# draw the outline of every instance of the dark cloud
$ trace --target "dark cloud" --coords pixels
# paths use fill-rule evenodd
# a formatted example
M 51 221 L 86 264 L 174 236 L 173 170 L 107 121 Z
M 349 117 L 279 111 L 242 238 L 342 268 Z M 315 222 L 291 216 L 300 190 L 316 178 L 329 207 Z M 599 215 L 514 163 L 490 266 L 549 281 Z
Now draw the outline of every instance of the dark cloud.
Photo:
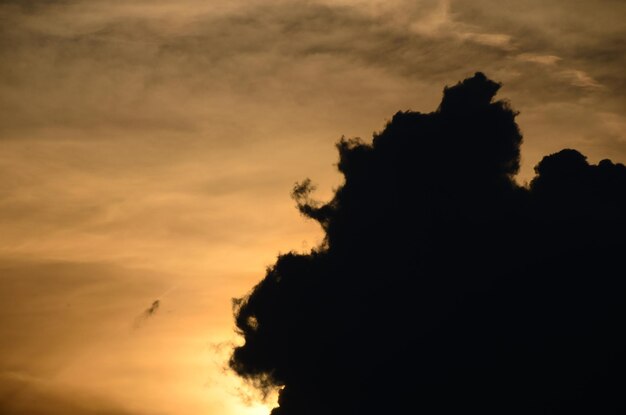
M 155 300 L 148 309 L 146 309 L 144 313 L 147 315 L 154 315 L 157 311 L 160 305 L 160 301 L 159 300 Z
M 133 328 L 137 329 L 140 328 L 143 323 L 149 318 L 154 316 L 157 312 L 161 303 L 158 299 L 153 301 L 151 305 L 146 309 L 138 316 L 134 319 Z
M 516 114 L 505 101 L 493 101 L 500 85 L 479 74 L 445 90 L 443 100 L 435 113 L 398 112 L 381 132 L 374 135 L 372 143 L 343 139 L 338 145 L 340 158 L 338 168 L 345 179 L 330 202 L 323 204 L 312 199 L 310 180 L 296 186 L 293 194 L 302 213 L 320 223 L 326 233 L 324 242 L 308 254 L 282 254 L 250 294 L 235 301 L 236 324 L 246 343 L 234 350 L 230 367 L 261 388 L 281 387 L 279 403 L 272 415 L 403 413 L 453 414 L 477 411 L 484 414 L 573 413 L 622 413 L 626 403 L 623 396 L 626 340 L 623 329 L 626 312 L 623 254 L 626 244 L 626 166 L 606 160 L 592 166 L 580 152 L 569 149 L 547 156 L 536 166 L 536 175 L 528 187 L 520 187 L 513 179 L 519 168 L 522 137 L 515 121 Z

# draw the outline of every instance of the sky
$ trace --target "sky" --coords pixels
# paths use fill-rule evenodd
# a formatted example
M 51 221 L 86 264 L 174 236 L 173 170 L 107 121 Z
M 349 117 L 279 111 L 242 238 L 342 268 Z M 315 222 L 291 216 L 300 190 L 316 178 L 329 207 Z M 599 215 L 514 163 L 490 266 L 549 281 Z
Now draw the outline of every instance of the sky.
M 294 183 L 309 176 L 317 186 L 316 198 L 327 200 L 339 182 L 335 144 L 342 136 L 369 139 L 399 110 L 434 111 L 443 89 L 479 71 L 504 84 L 499 94 L 520 112 L 517 120 L 524 136 L 519 183 L 529 181 L 541 156 L 566 148 L 577 148 L 594 163 L 604 158 L 626 162 L 626 43 L 626 3 L 620 0 L 472 0 L 368 0 L 234 0 L 227 2 L 192 0 L 0 0 L 0 411 L 9 414 L 133 414 L 182 415 L 191 413 L 260 415 L 272 408 L 224 368 L 232 345 L 237 342 L 230 300 L 249 291 L 280 252 L 309 250 L 319 242 L 323 232 L 300 215 L 289 195 Z

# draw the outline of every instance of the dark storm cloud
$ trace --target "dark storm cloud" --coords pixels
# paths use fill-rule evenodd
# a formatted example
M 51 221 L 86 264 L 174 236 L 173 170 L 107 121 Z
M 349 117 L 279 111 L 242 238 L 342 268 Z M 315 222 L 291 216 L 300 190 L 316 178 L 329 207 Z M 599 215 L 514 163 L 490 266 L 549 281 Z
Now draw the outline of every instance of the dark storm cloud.
M 512 180 L 519 168 L 521 138 L 514 112 L 506 102 L 493 100 L 500 85 L 479 74 L 445 90 L 440 107 L 433 113 L 398 112 L 371 143 L 343 139 L 338 145 L 340 159 L 337 167 L 346 180 L 325 205 L 312 200 L 310 180 L 294 187 L 293 195 L 302 213 L 322 224 L 326 240 L 309 254 L 282 254 L 250 294 L 235 301 L 236 324 L 246 343 L 235 350 L 230 363 L 236 372 L 262 388 L 282 387 L 274 415 L 403 413 L 453 414 L 477 411 L 484 414 L 573 413 L 619 413 L 624 409 L 623 384 L 626 312 L 623 255 L 626 244 L 626 166 L 605 159 L 593 166 L 578 150 L 566 149 L 547 156 L 536 166 L 536 175 L 528 187 L 521 187 Z

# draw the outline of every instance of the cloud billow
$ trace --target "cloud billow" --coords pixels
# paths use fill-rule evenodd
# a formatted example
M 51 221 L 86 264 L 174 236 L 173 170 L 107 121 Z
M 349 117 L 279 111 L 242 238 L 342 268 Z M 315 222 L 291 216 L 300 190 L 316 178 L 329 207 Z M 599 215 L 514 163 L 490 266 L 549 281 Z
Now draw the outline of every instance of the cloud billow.
M 293 194 L 301 213 L 319 222 L 326 233 L 323 243 L 308 254 L 292 253 L 281 255 L 250 294 L 235 301 L 236 326 L 246 341 L 232 355 L 230 367 L 262 388 L 282 387 L 274 415 L 402 413 L 448 414 L 475 411 L 485 414 L 572 413 L 616 413 L 623 409 L 624 370 L 626 287 L 622 258 L 626 242 L 626 166 L 606 160 L 592 166 L 580 152 L 568 149 L 545 157 L 536 167 L 536 176 L 526 188 L 513 181 L 519 169 L 522 137 L 515 120 L 516 115 L 507 102 L 493 100 L 500 86 L 479 73 L 445 90 L 440 106 L 434 113 L 398 112 L 370 144 L 357 140 L 340 140 L 338 168 L 346 179 L 328 204 L 314 201 L 309 180 L 295 186 Z

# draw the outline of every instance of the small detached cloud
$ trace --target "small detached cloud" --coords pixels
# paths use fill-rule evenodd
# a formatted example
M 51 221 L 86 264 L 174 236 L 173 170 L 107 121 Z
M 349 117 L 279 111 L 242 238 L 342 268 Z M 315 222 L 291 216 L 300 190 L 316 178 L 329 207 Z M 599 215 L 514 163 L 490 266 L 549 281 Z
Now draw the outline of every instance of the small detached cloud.
M 142 312 L 135 320 L 133 327 L 136 329 L 140 328 L 146 320 L 156 315 L 156 314 L 159 309 L 161 302 L 159 299 L 155 299 L 149 307 Z

